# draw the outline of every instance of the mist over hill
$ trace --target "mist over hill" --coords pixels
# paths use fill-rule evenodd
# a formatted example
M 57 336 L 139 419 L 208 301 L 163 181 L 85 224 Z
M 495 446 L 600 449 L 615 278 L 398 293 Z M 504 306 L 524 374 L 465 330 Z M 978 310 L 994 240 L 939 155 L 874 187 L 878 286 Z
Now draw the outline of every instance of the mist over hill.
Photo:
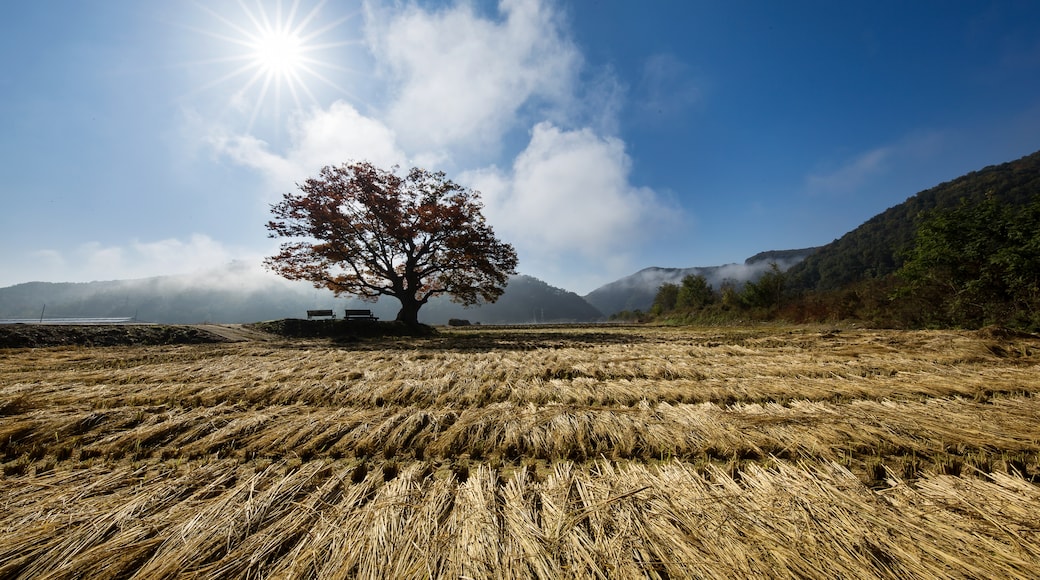
M 782 270 L 786 270 L 813 254 L 818 248 L 797 249 L 761 252 L 749 258 L 742 264 L 729 264 L 718 266 L 679 268 L 668 268 L 650 267 L 600 287 L 585 296 L 586 301 L 608 316 L 618 312 L 639 310 L 645 312 L 650 308 L 660 286 L 666 283 L 678 284 L 686 275 L 703 276 L 712 287 L 719 289 L 724 282 L 739 285 L 751 281 L 755 281 L 775 263 Z
M 187 275 L 165 276 L 141 279 L 72 283 L 30 282 L 0 289 L 0 319 L 81 318 L 133 318 L 139 321 L 171 324 L 212 323 L 240 323 L 287 318 L 304 318 L 308 309 L 333 309 L 340 313 L 347 308 L 371 309 L 381 320 L 394 319 L 400 306 L 395 299 L 385 299 L 372 303 L 349 297 L 336 297 L 329 290 L 317 289 L 306 283 L 292 282 L 241 263 L 233 263 L 228 268 Z M 504 294 L 496 303 L 466 309 L 444 297 L 433 299 L 420 312 L 420 321 L 429 324 L 446 324 L 452 317 L 476 322 L 503 324 L 541 322 L 587 322 L 602 319 L 604 315 L 577 295 L 549 285 L 533 277 L 520 275 L 511 278 Z

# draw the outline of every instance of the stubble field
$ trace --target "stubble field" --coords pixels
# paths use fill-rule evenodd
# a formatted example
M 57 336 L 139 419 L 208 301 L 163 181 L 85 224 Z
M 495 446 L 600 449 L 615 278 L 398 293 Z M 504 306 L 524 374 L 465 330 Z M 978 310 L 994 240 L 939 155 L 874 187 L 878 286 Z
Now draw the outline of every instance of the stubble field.
M 932 331 L 911 332 L 799 327 L 683 329 L 599 327 L 444 330 L 434 337 L 337 344 L 325 341 L 282 341 L 123 347 L 0 349 L 0 577 L 9 578 L 282 578 L 435 578 L 1040 577 L 1040 338 L 993 329 L 976 332 Z

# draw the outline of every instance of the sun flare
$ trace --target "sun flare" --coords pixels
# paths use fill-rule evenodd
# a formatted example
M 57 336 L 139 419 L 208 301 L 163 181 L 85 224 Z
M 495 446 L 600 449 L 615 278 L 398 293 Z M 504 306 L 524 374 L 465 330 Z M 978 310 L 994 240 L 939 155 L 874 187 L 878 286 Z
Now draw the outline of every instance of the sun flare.
M 223 14 L 206 6 L 201 7 L 212 18 L 210 27 L 195 30 L 228 46 L 226 54 L 205 59 L 202 63 L 220 65 L 231 63 L 233 67 L 197 90 L 201 91 L 222 85 L 234 87 L 236 78 L 242 83 L 233 89 L 230 99 L 233 108 L 249 113 L 249 129 L 261 117 L 274 121 L 276 125 L 283 120 L 283 104 L 290 103 L 298 110 L 306 104 L 319 105 L 318 88 L 330 88 L 338 94 L 351 95 L 337 81 L 337 73 L 352 73 L 350 69 L 341 65 L 344 54 L 336 49 L 359 43 L 355 40 L 332 38 L 342 24 L 354 15 L 331 19 L 321 11 L 327 2 L 319 1 L 307 10 L 302 9 L 305 1 L 260 0 L 250 3 L 241 0 L 237 4 L 240 9 L 238 14 Z
M 299 36 L 290 32 L 279 30 L 267 31 L 257 39 L 253 48 L 255 63 L 262 70 L 268 74 L 280 76 L 290 75 L 295 76 L 305 62 L 304 57 L 306 47 Z

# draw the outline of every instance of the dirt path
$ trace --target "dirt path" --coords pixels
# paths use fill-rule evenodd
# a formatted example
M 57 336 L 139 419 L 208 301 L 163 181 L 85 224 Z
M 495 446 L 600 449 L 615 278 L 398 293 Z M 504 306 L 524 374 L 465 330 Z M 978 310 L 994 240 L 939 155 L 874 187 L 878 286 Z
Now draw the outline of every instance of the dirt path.
M 274 335 L 248 328 L 240 324 L 197 324 L 195 327 L 233 342 L 251 342 L 255 341 L 266 342 L 275 340 L 279 338 Z

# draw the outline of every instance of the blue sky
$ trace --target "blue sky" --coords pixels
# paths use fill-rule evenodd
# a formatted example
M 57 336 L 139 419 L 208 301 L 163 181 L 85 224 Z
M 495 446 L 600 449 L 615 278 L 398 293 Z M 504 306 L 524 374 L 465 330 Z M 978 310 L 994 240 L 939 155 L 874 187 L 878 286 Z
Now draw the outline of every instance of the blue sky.
M 823 245 L 919 191 L 974 170 L 1040 150 L 1040 2 L 926 2 L 518 0 L 459 2 L 388 2 L 349 0 L 133 1 L 41 0 L 7 5 L 0 23 L 0 183 L 4 201 L 0 221 L 0 287 L 28 281 L 90 281 L 182 273 L 244 261 L 255 265 L 277 245 L 264 230 L 270 204 L 323 166 L 353 159 L 438 169 L 483 193 L 489 221 L 520 253 L 520 271 L 580 294 L 647 266 L 686 267 L 740 262 L 758 251 Z

